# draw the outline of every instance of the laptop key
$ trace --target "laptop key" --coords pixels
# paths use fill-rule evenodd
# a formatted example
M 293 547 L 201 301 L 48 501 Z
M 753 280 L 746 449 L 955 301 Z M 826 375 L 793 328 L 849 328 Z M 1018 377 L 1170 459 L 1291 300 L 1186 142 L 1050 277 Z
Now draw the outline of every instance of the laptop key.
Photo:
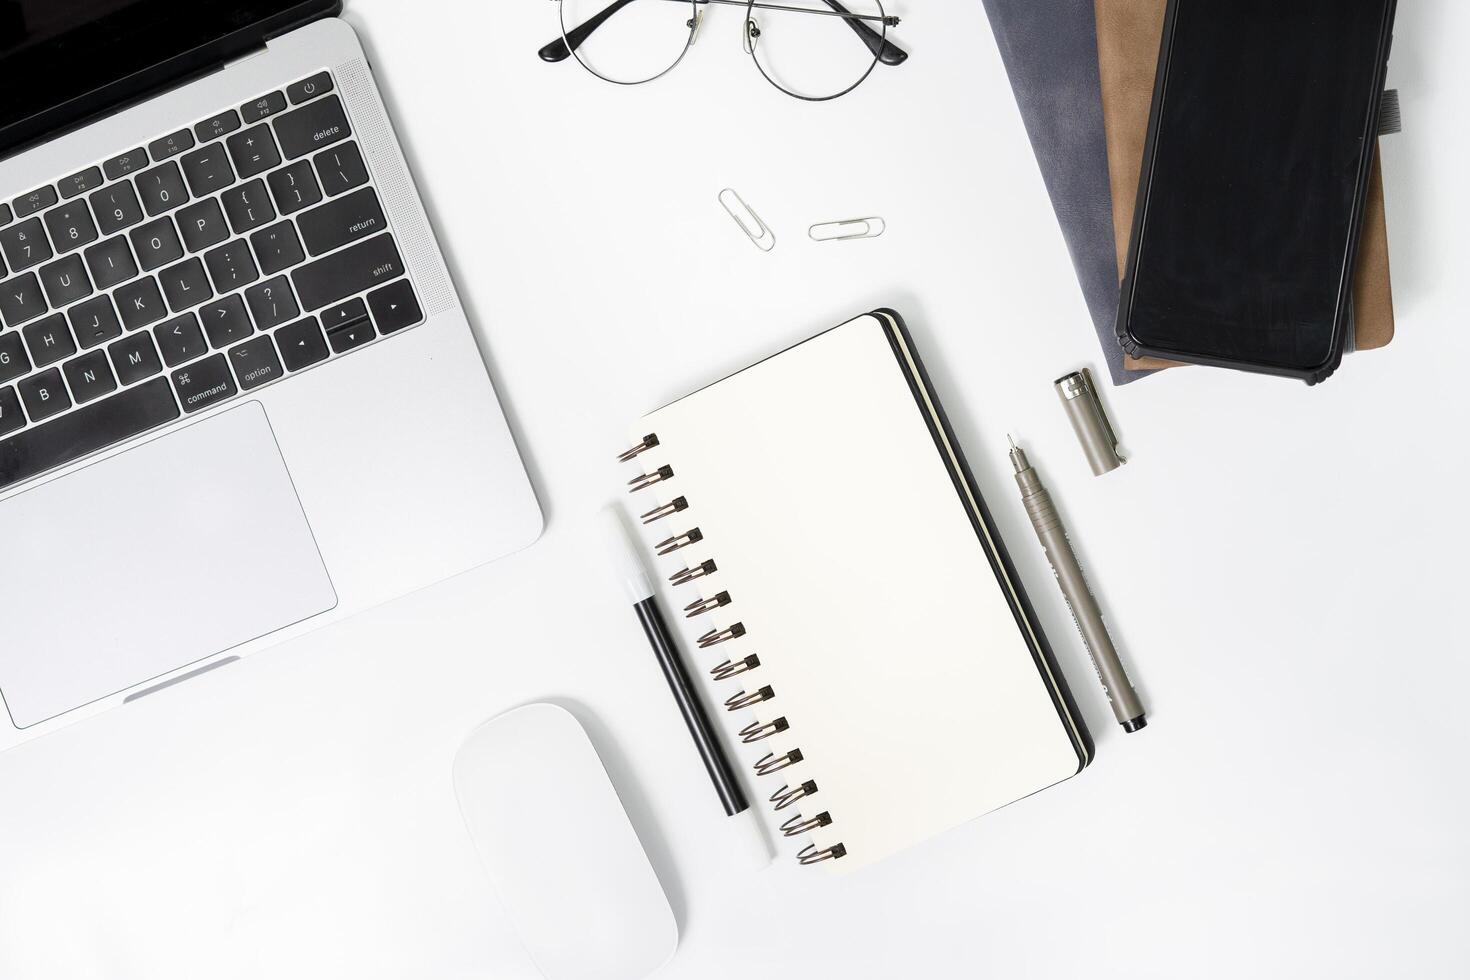
M 20 382 L 18 386 L 26 411 L 33 422 L 39 422 L 65 411 L 73 406 L 63 383 L 60 372 L 56 369 L 52 369 L 30 377 Z
M 247 240 L 238 239 L 205 253 L 205 262 L 218 293 L 225 293 L 246 286 L 260 277 Z
M 227 192 L 221 197 L 232 228 L 236 234 L 243 234 L 274 220 L 276 216 L 263 180 L 257 179 Z
M 329 355 L 327 345 L 315 317 L 308 317 L 282 327 L 275 332 L 275 338 L 287 370 L 295 372 L 326 359 Z
M 201 144 L 222 137 L 240 128 L 241 124 L 240 117 L 236 111 L 232 109 L 197 123 L 194 127 L 194 134 Z
M 25 217 L 49 207 L 57 202 L 57 194 L 54 187 L 47 185 L 14 199 L 12 205 L 16 217 Z
M 192 308 L 212 298 L 213 294 L 201 260 L 195 257 L 162 270 L 159 274 L 160 285 L 172 311 L 179 312 Z
M 103 164 L 103 170 L 108 180 L 119 180 L 145 167 L 150 162 L 144 148 L 140 147 L 110 159 Z
M 67 362 L 63 367 L 64 374 L 78 405 L 93 401 L 116 390 L 117 382 L 109 365 L 105 351 L 92 351 Z
M 92 246 L 83 253 L 94 284 L 100 289 L 107 289 L 136 276 L 139 271 L 125 236 L 119 235 Z
M 250 241 L 263 275 L 273 275 L 301 262 L 305 257 L 293 223 L 286 220 L 251 234 Z
M 287 159 L 296 159 L 349 137 L 352 132 L 339 97 L 333 95 L 287 112 L 273 122 L 282 152 Z
M 356 142 L 349 141 L 317 154 L 313 159 L 322 187 L 328 196 L 335 196 L 367 182 L 368 172 Z
M 324 71 L 310 77 L 297 82 L 287 87 L 286 93 L 292 104 L 298 104 L 332 91 L 333 87 L 333 80 L 328 72 Z
M 131 230 L 128 234 L 143 271 L 148 272 L 183 257 L 183 249 L 171 219 L 166 216 Z
M 328 308 L 320 314 L 322 325 L 328 333 L 353 324 L 368 317 L 367 307 L 363 300 L 358 297 L 341 304 Z
M 272 172 L 267 179 L 279 211 L 284 216 L 322 201 L 322 193 L 309 161 L 303 160 Z
M 379 331 L 385 335 L 421 322 L 424 317 L 409 279 L 403 279 L 376 290 L 368 295 L 367 301 L 371 308 L 374 321 Z
M 368 319 L 364 318 L 349 325 L 328 331 L 327 336 L 333 351 L 340 354 L 352 350 L 365 344 L 375 338 L 376 334 L 372 325 Z
M 241 180 L 255 176 L 274 167 L 281 162 L 269 125 L 262 123 L 248 128 L 232 135 L 227 138 L 227 146 L 237 174 Z
M 85 270 L 81 256 L 70 255 L 40 268 L 40 279 L 52 308 L 60 309 L 91 294 L 93 290 Z
M 63 179 L 59 183 L 63 199 L 68 199 L 95 189 L 101 185 L 103 181 L 102 173 L 99 167 L 93 166 Z
M 246 289 L 244 295 L 257 328 L 264 332 L 299 316 L 300 312 L 285 275 L 279 276 Z
M 154 277 L 146 277 L 119 287 L 114 294 L 120 315 L 127 329 L 136 330 L 162 319 L 168 313 Z
M 209 357 L 173 371 L 171 377 L 184 411 L 188 413 L 199 411 L 235 395 L 237 390 L 224 354 L 215 354 Z
M 6 325 L 14 327 L 40 316 L 48 310 L 36 274 L 28 272 L 10 279 L 0 284 L 0 316 Z
M 229 238 L 229 230 L 218 202 L 211 198 L 190 205 L 180 210 L 176 217 L 184 243 L 191 253 L 219 244 Z
M 160 379 L 95 402 L 45 425 L 36 426 L 0 441 L 0 488 L 25 480 L 134 436 L 177 418 L 180 413 L 167 381 Z
M 98 238 L 98 230 L 85 201 L 77 200 L 68 202 L 45 213 L 44 222 L 58 253 L 65 253 L 90 243 Z
M 240 110 L 246 123 L 254 123 L 285 108 L 286 104 L 285 96 L 279 91 L 275 91 L 243 105 Z
M 333 200 L 298 216 L 297 220 L 302 238 L 309 253 L 315 256 L 386 230 L 387 222 L 373 188 L 367 187 Z
M 154 218 L 188 202 L 189 196 L 177 163 L 169 161 L 141 173 L 135 178 L 137 189 L 147 214 Z
M 77 349 L 63 314 L 57 313 L 28 325 L 22 331 L 33 362 L 39 369 L 75 354 Z
M 30 372 L 32 367 L 22 342 L 21 336 L 17 331 L 0 333 L 0 383 L 6 383 Z
M 299 268 L 291 274 L 304 309 L 312 311 L 405 275 L 406 271 L 391 234 L 385 233 L 350 246 Z
M 24 426 L 26 421 L 17 393 L 13 387 L 0 388 L 0 437 Z
M 79 345 L 84 349 L 91 348 L 120 336 L 123 330 L 110 298 L 105 295 L 100 295 L 70 308 L 66 314 Z
M 241 296 L 237 294 L 221 298 L 202 307 L 198 312 L 211 346 L 217 349 L 222 349 L 251 335 L 254 329 Z
M 111 345 L 108 349 L 118 380 L 126 387 L 164 370 L 150 333 L 140 332 Z
M 0 230 L 0 248 L 12 271 L 19 272 L 52 258 L 53 254 L 39 217 L 35 217 Z
M 164 360 L 170 368 L 201 356 L 208 351 L 208 346 L 200 329 L 197 317 L 192 312 L 173 318 L 160 324 L 153 329 L 153 335 Z
M 271 337 L 261 336 L 230 349 L 228 355 L 242 390 L 250 390 L 283 376 L 284 372 Z
M 194 136 L 189 129 L 183 129 L 153 141 L 148 146 L 150 155 L 154 161 L 160 161 L 176 155 L 192 148 L 195 144 Z
M 132 184 L 128 182 L 120 182 L 103 188 L 90 196 L 89 200 L 102 235 L 110 235 L 123 230 L 143 220 L 143 212 Z
M 195 197 L 204 197 L 231 185 L 235 179 L 225 146 L 221 143 L 212 143 L 185 155 L 180 161 L 189 187 Z

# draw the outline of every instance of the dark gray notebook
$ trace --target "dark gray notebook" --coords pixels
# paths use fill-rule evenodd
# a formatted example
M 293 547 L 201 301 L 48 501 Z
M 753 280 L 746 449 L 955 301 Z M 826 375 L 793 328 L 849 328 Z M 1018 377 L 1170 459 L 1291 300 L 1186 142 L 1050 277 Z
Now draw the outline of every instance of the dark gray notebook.
M 1126 370 L 1114 330 L 1119 294 L 1119 279 L 1115 251 L 1109 170 L 1098 66 L 1094 0 L 983 0 L 1024 122 L 1065 239 L 1114 384 L 1122 384 L 1145 376 L 1151 372 Z

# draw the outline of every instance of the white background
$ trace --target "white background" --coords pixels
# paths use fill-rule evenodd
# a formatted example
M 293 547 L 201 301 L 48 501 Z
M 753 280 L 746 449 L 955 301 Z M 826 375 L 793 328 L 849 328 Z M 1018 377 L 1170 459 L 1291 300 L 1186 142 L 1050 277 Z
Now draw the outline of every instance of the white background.
M 550 518 L 545 536 L 527 552 L 0 756 L 0 975 L 9 978 L 510 978 L 533 977 L 476 862 L 451 793 L 450 759 L 473 726 L 516 704 L 551 698 L 574 709 L 600 749 L 673 904 L 683 941 L 664 977 L 1454 977 L 1466 974 L 1470 799 L 1466 786 L 1465 496 L 1466 218 L 1463 39 L 1470 35 L 1470 7 L 1446 0 L 1402 5 L 1391 79 L 1402 90 L 1406 130 L 1383 151 L 1400 336 L 1388 350 L 1355 355 L 1322 387 L 1199 369 L 1177 370 L 1107 394 L 1132 463 L 1102 480 L 1089 476 L 1049 384 L 1056 375 L 1101 358 L 979 2 L 907 2 L 899 35 L 914 57 L 840 102 L 809 107 L 770 90 L 740 51 L 738 9 L 711 9 L 692 57 L 663 82 L 628 91 L 533 56 L 556 32 L 552 3 L 359 0 L 347 15 L 362 32 Z M 611 464 L 629 419 L 791 342 L 880 304 L 906 316 L 1098 741 L 1098 761 L 1078 778 L 845 879 L 789 865 L 745 871 L 664 685 L 588 531 L 624 474 Z M 1008 429 L 1025 439 L 1065 510 L 1151 713 L 1147 731 L 1128 737 L 1111 721 L 1015 497 L 1002 449 Z M 734 185 L 777 232 L 774 253 L 751 248 L 714 200 Z M 810 222 L 870 214 L 888 219 L 882 240 L 817 245 L 804 238 Z

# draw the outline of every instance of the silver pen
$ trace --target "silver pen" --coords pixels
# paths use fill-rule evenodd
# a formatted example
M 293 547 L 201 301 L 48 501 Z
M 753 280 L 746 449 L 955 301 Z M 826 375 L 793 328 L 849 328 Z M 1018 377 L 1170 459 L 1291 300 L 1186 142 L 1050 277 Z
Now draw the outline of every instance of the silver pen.
M 1011 438 L 1009 455 L 1025 508 L 1051 565 L 1053 572 L 1117 720 L 1127 732 L 1136 732 L 1146 726 L 1145 712 L 1141 701 L 1131 685 L 1107 629 L 1099 606 L 1085 578 L 1080 564 L 1049 494 L 1024 453 Z

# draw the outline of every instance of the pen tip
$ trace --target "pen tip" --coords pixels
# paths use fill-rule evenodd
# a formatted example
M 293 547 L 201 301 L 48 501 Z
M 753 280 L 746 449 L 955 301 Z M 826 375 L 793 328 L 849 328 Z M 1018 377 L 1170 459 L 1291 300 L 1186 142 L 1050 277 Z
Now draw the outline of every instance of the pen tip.
M 1007 436 L 1010 447 L 1013 449 L 1017 448 L 1015 441 L 1012 435 L 1008 433 Z

